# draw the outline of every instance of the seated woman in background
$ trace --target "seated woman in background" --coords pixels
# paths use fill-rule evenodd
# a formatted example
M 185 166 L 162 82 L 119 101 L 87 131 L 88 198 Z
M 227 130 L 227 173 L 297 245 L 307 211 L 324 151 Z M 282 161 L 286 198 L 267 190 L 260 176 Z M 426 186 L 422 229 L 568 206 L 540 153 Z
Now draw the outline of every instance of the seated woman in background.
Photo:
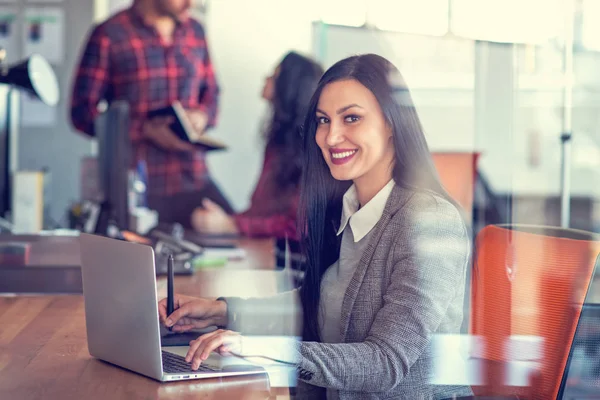
M 295 52 L 290 52 L 285 56 L 272 75 L 267 78 L 261 96 L 271 103 L 273 115 L 265 135 L 266 144 L 263 167 L 261 174 L 252 196 L 250 208 L 243 213 L 230 215 L 209 199 L 203 199 L 203 208 L 196 209 L 192 215 L 192 226 L 198 231 L 204 233 L 238 233 L 245 236 L 256 237 L 269 237 L 297 239 L 297 207 L 299 192 L 299 184 L 302 172 L 302 147 L 301 126 L 311 97 L 323 72 L 322 68 L 317 63 Z
M 410 93 L 398 71 L 390 62 L 379 56 L 369 54 L 344 59 L 330 68 L 320 81 L 310 105 L 305 126 L 305 153 L 300 207 L 302 235 L 307 253 L 306 276 L 300 289 L 268 298 L 228 298 L 216 300 L 175 295 L 175 312 L 166 316 L 166 300 L 159 301 L 160 319 L 175 332 L 215 325 L 223 327 L 191 342 L 186 358 L 196 370 L 212 351 L 245 355 L 249 344 L 242 335 L 269 335 L 279 328 L 295 325 L 290 318 L 285 325 L 279 314 L 291 313 L 293 306 L 282 310 L 280 304 L 295 304 L 285 297 L 300 298 L 303 340 L 292 347 L 292 361 L 297 367 L 301 397 L 315 399 L 438 399 L 471 394 L 470 388 L 462 386 L 437 386 L 431 383 L 435 356 L 432 340 L 435 335 L 459 332 L 462 321 L 466 274 L 470 253 L 468 230 L 459 209 L 440 184 Z

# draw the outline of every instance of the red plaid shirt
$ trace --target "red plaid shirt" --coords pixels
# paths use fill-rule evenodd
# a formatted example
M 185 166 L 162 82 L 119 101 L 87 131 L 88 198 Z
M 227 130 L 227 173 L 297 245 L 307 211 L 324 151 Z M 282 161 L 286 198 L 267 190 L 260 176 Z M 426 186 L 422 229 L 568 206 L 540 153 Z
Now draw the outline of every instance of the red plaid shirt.
M 287 238 L 291 240 L 298 240 L 297 223 L 298 189 L 290 189 L 285 194 L 276 188 L 274 174 L 276 151 L 273 147 L 268 146 L 265 152 L 263 168 L 251 200 L 250 208 L 243 213 L 234 216 L 236 224 L 240 233 L 246 236 L 255 237 L 264 237 Z
M 178 99 L 185 108 L 205 111 L 209 117 L 209 127 L 215 125 L 217 113 L 218 87 L 208 51 L 204 31 L 200 23 L 191 18 L 177 24 L 171 44 L 167 45 L 152 26 L 148 26 L 134 10 L 131 8 L 120 12 L 94 28 L 83 51 L 73 88 L 71 114 L 74 125 L 79 131 L 94 136 L 94 121 L 98 114 L 97 105 L 102 100 L 124 100 L 129 103 L 131 111 L 130 134 L 135 162 L 145 159 L 148 169 L 148 195 L 169 195 L 200 190 L 209 176 L 202 151 L 192 153 L 164 151 L 142 137 L 142 126 L 148 111 L 168 105 Z

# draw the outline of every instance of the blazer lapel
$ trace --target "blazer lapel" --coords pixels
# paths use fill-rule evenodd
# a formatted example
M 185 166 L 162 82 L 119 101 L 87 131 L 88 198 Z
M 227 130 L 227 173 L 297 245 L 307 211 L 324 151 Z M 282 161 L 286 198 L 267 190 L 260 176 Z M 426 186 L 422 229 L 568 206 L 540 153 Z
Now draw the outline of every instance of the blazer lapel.
M 381 217 L 373 229 L 372 235 L 361 258 L 349 284 L 343 300 L 341 314 L 341 342 L 345 342 L 351 313 L 360 287 L 362 283 L 367 269 L 382 235 L 390 221 L 392 216 L 406 203 L 410 197 L 408 193 L 412 194 L 414 192 L 395 186 L 387 202 Z

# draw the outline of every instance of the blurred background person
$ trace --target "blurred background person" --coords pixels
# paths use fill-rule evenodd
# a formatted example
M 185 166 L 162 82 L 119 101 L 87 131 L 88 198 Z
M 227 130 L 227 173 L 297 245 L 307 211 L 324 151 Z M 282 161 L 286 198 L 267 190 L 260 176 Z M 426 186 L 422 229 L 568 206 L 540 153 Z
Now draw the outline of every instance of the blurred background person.
M 314 61 L 295 52 L 289 52 L 266 80 L 262 92 L 262 98 L 270 103 L 272 110 L 272 117 L 264 134 L 266 144 L 265 149 L 263 166 L 258 182 L 252 195 L 250 207 L 244 212 L 228 216 L 226 211 L 209 199 L 203 199 L 203 208 L 197 208 L 192 217 L 192 225 L 197 231 L 205 233 L 238 233 L 245 236 L 257 237 L 264 236 L 296 240 L 298 236 L 296 219 L 300 180 L 302 173 L 302 143 L 301 128 L 310 99 L 323 72 L 322 68 Z
M 167 223 L 179 223 L 189 227 L 191 213 L 197 205 L 199 198 L 209 198 L 229 213 L 233 211 L 227 200 L 212 180 L 207 169 L 204 152 L 181 140 L 169 128 L 170 120 L 166 118 L 146 119 L 149 111 L 167 106 L 178 100 L 183 105 L 196 133 L 203 134 L 217 122 L 219 88 L 208 50 L 206 37 L 202 24 L 189 16 L 191 0 L 135 0 L 132 6 L 116 14 L 93 28 L 83 50 L 72 91 L 71 118 L 76 130 L 94 137 L 94 121 L 99 113 L 97 106 L 103 99 L 109 103 L 118 100 L 127 100 L 131 111 L 130 134 L 134 162 L 145 161 L 148 173 L 147 194 L 148 206 L 159 212 L 159 221 Z

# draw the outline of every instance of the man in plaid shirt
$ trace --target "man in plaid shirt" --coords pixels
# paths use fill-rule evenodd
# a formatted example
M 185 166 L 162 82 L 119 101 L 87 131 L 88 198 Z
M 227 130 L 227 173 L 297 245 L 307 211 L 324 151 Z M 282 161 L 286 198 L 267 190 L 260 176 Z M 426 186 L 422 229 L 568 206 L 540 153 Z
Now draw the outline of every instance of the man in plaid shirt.
M 207 197 L 229 212 L 234 211 L 209 176 L 205 162 L 205 154 L 177 138 L 168 126 L 171 121 L 163 118 L 146 119 L 148 111 L 166 106 L 178 100 L 185 109 L 196 131 L 202 134 L 216 123 L 219 89 L 209 55 L 204 30 L 200 23 L 188 16 L 191 0 L 134 0 L 132 7 L 118 13 L 92 29 L 82 54 L 73 89 L 71 111 L 72 122 L 79 131 L 94 137 L 94 121 L 99 113 L 97 106 L 100 101 L 126 100 L 131 109 L 130 134 L 134 162 L 145 161 L 148 169 L 148 202 L 150 207 L 158 211 L 162 222 L 178 222 L 189 227 L 191 212 Z

